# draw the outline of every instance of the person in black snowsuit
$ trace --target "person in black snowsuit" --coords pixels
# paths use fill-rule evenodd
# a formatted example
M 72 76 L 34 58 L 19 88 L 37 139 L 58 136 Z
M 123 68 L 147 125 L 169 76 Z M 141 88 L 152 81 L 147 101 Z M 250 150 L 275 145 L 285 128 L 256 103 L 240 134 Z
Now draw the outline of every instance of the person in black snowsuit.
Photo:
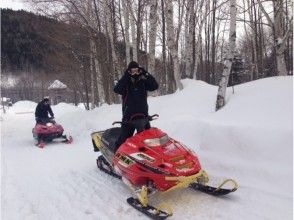
M 49 113 L 52 119 L 54 116 L 54 114 L 50 106 L 50 101 L 48 97 L 46 97 L 40 102 L 39 102 L 37 106 L 35 111 L 35 115 L 36 123 L 37 123 L 47 122 L 49 120 L 48 113 Z
M 127 69 L 122 77 L 114 87 L 114 92 L 118 94 L 122 95 L 122 118 L 121 133 L 118 139 L 115 144 L 116 151 L 119 147 L 127 138 L 132 136 L 136 128 L 130 124 L 124 123 L 125 122 L 129 122 L 139 117 L 148 117 L 147 91 L 153 91 L 158 89 L 158 84 L 153 76 L 144 69 L 145 68 L 139 67 L 138 63 L 132 60 L 129 64 Z M 151 128 L 149 122 L 145 125 L 145 129 Z

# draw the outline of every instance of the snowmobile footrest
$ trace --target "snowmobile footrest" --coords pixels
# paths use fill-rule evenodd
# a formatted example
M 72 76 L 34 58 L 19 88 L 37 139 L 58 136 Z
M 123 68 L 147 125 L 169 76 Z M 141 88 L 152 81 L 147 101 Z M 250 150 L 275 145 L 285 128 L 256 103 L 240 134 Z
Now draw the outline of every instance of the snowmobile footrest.
M 161 210 L 159 210 L 152 206 L 148 205 L 145 208 L 139 201 L 139 200 L 132 197 L 131 197 L 127 199 L 128 204 L 129 204 L 134 208 L 143 213 L 149 217 L 155 220 L 163 220 L 170 216 L 172 215 L 168 213 Z

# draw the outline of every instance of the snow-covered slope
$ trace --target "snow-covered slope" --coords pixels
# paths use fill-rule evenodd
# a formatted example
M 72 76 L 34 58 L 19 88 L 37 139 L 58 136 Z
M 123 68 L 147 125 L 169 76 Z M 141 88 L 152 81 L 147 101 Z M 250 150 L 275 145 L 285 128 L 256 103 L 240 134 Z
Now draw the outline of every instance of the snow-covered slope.
M 228 88 L 228 104 L 215 114 L 214 109 L 217 88 L 200 81 L 183 80 L 184 90 L 171 95 L 149 98 L 149 114 L 158 113 L 161 117 L 152 123 L 191 148 L 198 154 L 203 168 L 211 175 L 219 178 L 231 177 L 238 181 L 240 188 L 235 193 L 223 198 L 217 198 L 187 189 L 156 197 L 151 200 L 155 206 L 159 200 L 164 200 L 173 208 L 174 214 L 170 219 L 275 219 L 292 219 L 293 139 L 293 86 L 292 77 L 274 77 L 244 84 L 235 87 L 235 94 L 232 94 L 232 89 Z M 1 159 L 2 219 L 40 219 L 44 220 L 59 219 L 65 220 L 70 219 L 148 219 L 129 206 L 125 201 L 131 194 L 130 190 L 118 180 L 98 171 L 95 162 L 98 153 L 93 152 L 90 136 L 91 132 L 108 128 L 114 120 L 119 120 L 121 116 L 121 105 L 105 105 L 92 111 L 88 111 L 63 103 L 52 107 L 57 121 L 64 125 L 66 132 L 71 133 L 74 138 L 73 144 L 48 144 L 44 149 L 34 148 L 31 130 L 34 125 L 34 117 L 33 113 L 15 114 L 19 112 L 29 112 L 36 106 L 32 102 L 20 102 L 15 104 L 3 118 L 1 137 L 2 154 Z

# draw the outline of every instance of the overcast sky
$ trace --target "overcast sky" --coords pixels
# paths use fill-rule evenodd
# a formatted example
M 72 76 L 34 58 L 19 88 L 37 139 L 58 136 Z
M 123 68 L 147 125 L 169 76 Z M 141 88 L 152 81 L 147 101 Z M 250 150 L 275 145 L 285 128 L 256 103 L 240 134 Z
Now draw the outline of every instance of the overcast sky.
M 24 4 L 22 0 L 0 0 L 0 7 L 3 8 L 9 8 L 15 10 L 19 10 L 23 9 L 24 10 L 28 10 L 28 7 Z

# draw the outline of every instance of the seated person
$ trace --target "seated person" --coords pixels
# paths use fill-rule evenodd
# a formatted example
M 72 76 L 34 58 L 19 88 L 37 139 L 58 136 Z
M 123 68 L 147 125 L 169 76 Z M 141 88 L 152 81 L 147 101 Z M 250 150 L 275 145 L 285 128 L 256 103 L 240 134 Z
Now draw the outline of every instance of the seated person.
M 40 102 L 38 104 L 35 111 L 35 115 L 36 123 L 41 123 L 48 122 L 50 118 L 48 116 L 48 112 L 50 115 L 52 119 L 54 116 L 54 114 L 50 106 L 50 102 L 49 97 L 44 97 L 44 99 Z

